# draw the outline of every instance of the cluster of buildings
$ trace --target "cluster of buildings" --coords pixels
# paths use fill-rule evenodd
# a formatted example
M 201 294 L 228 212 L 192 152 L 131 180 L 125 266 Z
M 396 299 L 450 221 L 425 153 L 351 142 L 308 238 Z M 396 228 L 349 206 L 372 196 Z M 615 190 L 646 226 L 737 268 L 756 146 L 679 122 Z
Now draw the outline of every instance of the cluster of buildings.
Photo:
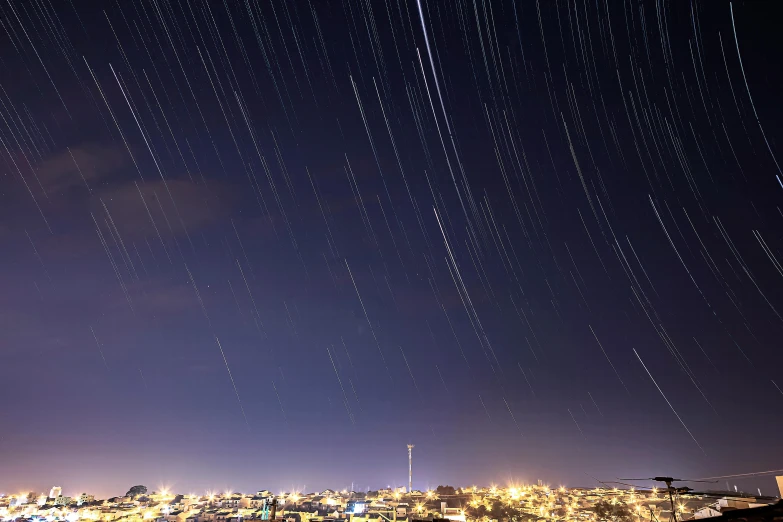
M 780 497 L 753 497 L 737 494 L 729 496 L 723 493 L 694 493 L 674 488 L 671 497 L 667 488 L 640 489 L 623 489 L 607 487 L 589 488 L 552 488 L 540 482 L 536 485 L 463 489 L 469 495 L 466 512 L 468 520 L 479 520 L 483 517 L 487 520 L 498 520 L 504 516 L 511 520 L 552 521 L 658 522 L 685 522 L 704 518 L 719 517 L 728 512 L 770 506 L 780 501 Z
M 362 492 L 329 490 L 305 494 L 297 492 L 274 494 L 265 490 L 250 494 L 230 492 L 201 495 L 177 495 L 165 491 L 99 500 L 86 493 L 71 497 L 63 495 L 60 487 L 53 487 L 48 494 L 23 493 L 16 495 L 0 495 L 0 520 L 7 522 L 64 522 L 95 521 L 118 522 L 359 522 L 477 521 L 488 522 L 552 521 L 677 522 L 720 516 L 730 511 L 771 505 L 780 499 L 713 495 L 675 495 L 673 504 L 666 489 L 643 490 L 608 488 L 553 488 L 540 484 L 482 488 L 462 488 L 440 487 L 434 491 L 410 491 L 406 488 Z

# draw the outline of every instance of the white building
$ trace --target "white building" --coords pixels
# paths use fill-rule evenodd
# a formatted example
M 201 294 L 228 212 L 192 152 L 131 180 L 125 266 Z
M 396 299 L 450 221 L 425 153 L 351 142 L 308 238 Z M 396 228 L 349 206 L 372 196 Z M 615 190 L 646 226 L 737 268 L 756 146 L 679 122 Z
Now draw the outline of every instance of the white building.
M 447 507 L 447 502 L 441 502 L 441 511 L 443 518 L 456 522 L 466 522 L 465 511 L 460 508 L 453 508 Z
M 49 498 L 55 499 L 59 496 L 61 495 L 62 489 L 60 486 L 53 486 L 50 491 L 49 496 Z

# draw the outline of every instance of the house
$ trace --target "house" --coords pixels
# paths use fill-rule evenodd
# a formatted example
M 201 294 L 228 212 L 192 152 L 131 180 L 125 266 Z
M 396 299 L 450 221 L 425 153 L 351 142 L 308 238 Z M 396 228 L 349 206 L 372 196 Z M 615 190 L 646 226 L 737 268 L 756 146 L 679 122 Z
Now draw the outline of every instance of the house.
M 240 502 L 240 507 L 252 508 L 253 509 L 262 509 L 268 497 L 260 494 L 264 492 L 258 492 L 260 493 L 251 497 L 244 497 L 243 501 L 247 504 L 247 506 L 243 506 L 243 502 Z
M 371 503 L 365 500 L 350 500 L 347 504 L 345 512 L 348 514 L 360 515 L 366 512 L 370 506 Z
M 365 515 L 359 516 L 354 516 L 351 518 L 351 522 L 385 522 L 384 518 L 377 514 L 369 514 Z
M 70 497 L 64 496 L 60 494 L 55 500 L 54 504 L 57 506 L 65 506 L 71 503 L 73 499 Z
M 180 510 L 173 510 L 166 514 L 162 518 L 167 522 L 184 522 L 188 518 L 188 514 L 184 511 Z
M 226 510 L 221 510 L 215 513 L 214 519 L 213 517 L 214 522 L 228 522 L 228 519 L 232 517 L 232 516 L 236 516 L 236 513 Z
M 344 504 L 344 499 L 339 496 L 334 496 L 330 497 L 323 497 L 319 500 L 320 508 L 323 509 L 331 509 L 331 507 Z
M 441 502 L 441 512 L 444 519 L 448 519 L 453 521 L 464 522 L 466 521 L 464 510 L 462 508 L 454 507 L 448 507 L 446 502 Z

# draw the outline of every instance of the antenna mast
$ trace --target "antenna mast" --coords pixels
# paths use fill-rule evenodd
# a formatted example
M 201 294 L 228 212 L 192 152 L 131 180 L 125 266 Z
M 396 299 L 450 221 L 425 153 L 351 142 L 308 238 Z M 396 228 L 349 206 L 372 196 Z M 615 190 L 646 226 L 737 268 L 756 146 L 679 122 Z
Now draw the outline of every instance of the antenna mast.
M 409 475 L 408 494 L 410 495 L 412 491 L 412 450 L 415 446 L 412 444 L 408 444 L 407 446 L 408 450 L 409 466 Z

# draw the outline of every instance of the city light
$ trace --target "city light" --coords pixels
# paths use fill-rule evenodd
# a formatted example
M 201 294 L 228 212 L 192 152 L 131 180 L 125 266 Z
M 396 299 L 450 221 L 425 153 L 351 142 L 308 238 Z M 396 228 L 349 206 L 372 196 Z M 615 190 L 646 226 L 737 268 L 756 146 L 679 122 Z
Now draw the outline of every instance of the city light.
M 555 489 L 540 485 L 517 484 L 506 486 L 455 488 L 458 493 L 441 504 L 435 491 L 409 493 L 400 489 L 381 489 L 371 496 L 350 491 L 336 493 L 330 489 L 323 494 L 295 491 L 280 493 L 276 516 L 285 519 L 289 513 L 316 512 L 319 517 L 332 516 L 351 522 L 351 517 L 383 518 L 393 512 L 398 520 L 419 517 L 423 519 L 449 519 L 453 522 L 486 522 L 494 518 L 502 522 L 513 520 L 542 519 L 555 522 L 598 522 L 596 511 L 599 505 L 610 513 L 632 515 L 636 522 L 641 522 L 645 511 L 649 508 L 651 519 L 667 522 L 666 515 L 672 507 L 668 496 L 657 497 L 652 490 L 609 488 L 584 489 L 559 486 Z M 87 509 L 80 504 L 86 498 L 94 498 L 86 493 L 74 498 L 58 496 L 57 504 L 48 498 L 44 505 L 20 503 L 28 497 L 40 499 L 43 495 L 23 493 L 0 499 L 0 521 L 55 522 L 106 521 L 139 522 L 165 519 L 172 522 L 183 513 L 198 519 L 205 513 L 219 513 L 229 519 L 267 520 L 270 513 L 267 495 L 230 492 L 218 493 L 208 492 L 203 498 L 192 494 L 185 496 L 163 489 L 159 494 L 101 501 Z M 697 515 L 701 509 L 717 509 L 714 498 L 695 495 L 674 503 L 674 512 L 687 518 L 689 512 Z

